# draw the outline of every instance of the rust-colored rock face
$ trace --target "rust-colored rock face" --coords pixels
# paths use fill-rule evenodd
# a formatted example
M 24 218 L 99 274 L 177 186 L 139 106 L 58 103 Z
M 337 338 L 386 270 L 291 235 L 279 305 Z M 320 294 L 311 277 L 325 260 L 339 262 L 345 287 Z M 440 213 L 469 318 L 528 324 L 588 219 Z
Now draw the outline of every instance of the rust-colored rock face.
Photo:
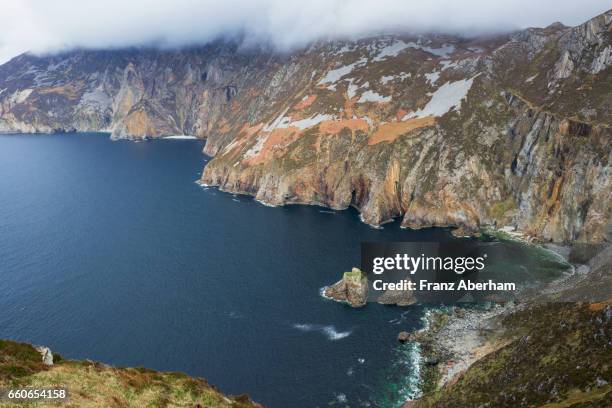
M 455 226 L 472 233 L 484 225 L 512 225 L 542 240 L 595 242 L 604 240 L 610 217 L 610 155 L 612 115 L 612 85 L 609 56 L 611 12 L 573 28 L 529 29 L 510 36 L 470 40 L 447 36 L 386 36 L 359 40 L 319 43 L 288 55 L 259 50 L 241 51 L 236 44 L 220 43 L 183 51 L 83 51 L 42 58 L 24 55 L 0 67 L 0 132 L 50 132 L 60 130 L 108 130 L 114 138 L 136 138 L 183 134 L 206 138 L 205 153 L 214 157 L 205 168 L 201 182 L 229 191 L 251 194 L 261 201 L 278 205 L 292 203 L 318 204 L 336 208 L 357 207 L 364 221 L 377 226 L 399 216 L 406 227 Z

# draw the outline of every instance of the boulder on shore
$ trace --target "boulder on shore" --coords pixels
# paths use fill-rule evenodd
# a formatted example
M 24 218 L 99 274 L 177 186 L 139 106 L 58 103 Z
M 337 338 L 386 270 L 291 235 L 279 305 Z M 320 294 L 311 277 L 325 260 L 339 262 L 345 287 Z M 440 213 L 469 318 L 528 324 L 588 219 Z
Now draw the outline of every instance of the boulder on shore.
M 398 338 L 397 338 L 400 343 L 405 343 L 410 340 L 411 336 L 410 333 L 409 333 L 405 331 L 401 331 L 398 335 Z

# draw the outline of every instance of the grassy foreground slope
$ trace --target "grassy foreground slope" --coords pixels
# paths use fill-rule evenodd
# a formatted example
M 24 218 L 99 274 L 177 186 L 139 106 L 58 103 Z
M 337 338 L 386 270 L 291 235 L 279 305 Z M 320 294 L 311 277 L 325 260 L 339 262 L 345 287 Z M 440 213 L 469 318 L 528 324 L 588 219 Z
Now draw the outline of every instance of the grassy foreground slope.
M 54 364 L 50 366 L 43 364 L 41 355 L 32 345 L 5 340 L 0 340 L 0 388 L 27 387 L 47 388 L 52 387 L 68 388 L 69 400 L 64 404 L 57 404 L 37 402 L 26 404 L 15 404 L 0 400 L 0 407 L 38 407 L 51 406 L 74 407 L 188 407 L 211 408 L 237 408 L 260 407 L 246 396 L 234 397 L 226 397 L 202 379 L 194 378 L 182 373 L 172 372 L 160 372 L 143 368 L 118 368 L 90 361 L 63 360 L 60 355 L 54 354 Z

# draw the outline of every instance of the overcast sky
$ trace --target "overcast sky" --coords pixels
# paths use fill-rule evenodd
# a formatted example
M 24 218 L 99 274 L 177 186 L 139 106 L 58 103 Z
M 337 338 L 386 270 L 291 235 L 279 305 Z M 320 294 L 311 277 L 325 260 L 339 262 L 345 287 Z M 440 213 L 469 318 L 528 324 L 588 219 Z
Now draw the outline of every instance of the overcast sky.
M 0 64 L 26 50 L 38 53 L 54 52 L 77 47 L 88 47 L 92 48 L 158 44 L 170 47 L 204 43 L 218 37 L 243 33 L 252 41 L 268 43 L 282 50 L 298 47 L 317 39 L 360 36 L 385 31 L 439 31 L 465 34 L 507 30 L 535 26 L 545 26 L 555 21 L 560 21 L 567 25 L 576 25 L 606 10 L 606 0 L 327 0 L 103 0 L 0 0 Z

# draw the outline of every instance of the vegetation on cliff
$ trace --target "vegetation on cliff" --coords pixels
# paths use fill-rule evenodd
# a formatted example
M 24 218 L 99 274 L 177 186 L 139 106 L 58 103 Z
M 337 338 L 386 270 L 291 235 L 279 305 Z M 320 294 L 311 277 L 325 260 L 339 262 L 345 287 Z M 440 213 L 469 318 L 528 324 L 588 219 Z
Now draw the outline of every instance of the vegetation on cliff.
M 53 354 L 54 363 L 50 365 L 44 364 L 40 352 L 31 345 L 7 340 L 0 340 L 0 388 L 21 388 L 25 387 L 46 388 L 55 387 L 67 389 L 69 397 L 67 402 L 60 405 L 68 407 L 174 407 L 223 408 L 237 408 L 260 407 L 246 396 L 232 397 L 225 396 L 201 378 L 194 378 L 180 372 L 160 372 L 144 368 L 118 368 L 90 361 L 63 360 L 59 354 Z M 33 407 L 56 406 L 56 404 L 39 402 L 23 403 L 0 401 L 0 407 Z
M 477 361 L 462 375 L 442 389 L 430 393 L 411 405 L 417 407 L 542 407 L 551 408 L 574 407 L 609 407 L 612 400 L 612 301 L 592 304 L 560 303 L 547 303 L 513 313 L 502 320 L 502 329 L 488 334 L 489 342 L 504 345 Z
M 436 363 L 422 367 L 423 399 L 406 403 L 406 407 L 463 407 L 544 407 L 548 408 L 609 407 L 612 401 L 612 246 L 585 247 L 578 245 L 570 250 L 570 256 L 588 263 L 588 270 L 575 273 L 536 290 L 526 290 L 519 295 L 519 304 L 486 310 L 451 309 L 432 314 L 429 329 L 409 335 L 406 339 L 419 342 L 425 359 Z

